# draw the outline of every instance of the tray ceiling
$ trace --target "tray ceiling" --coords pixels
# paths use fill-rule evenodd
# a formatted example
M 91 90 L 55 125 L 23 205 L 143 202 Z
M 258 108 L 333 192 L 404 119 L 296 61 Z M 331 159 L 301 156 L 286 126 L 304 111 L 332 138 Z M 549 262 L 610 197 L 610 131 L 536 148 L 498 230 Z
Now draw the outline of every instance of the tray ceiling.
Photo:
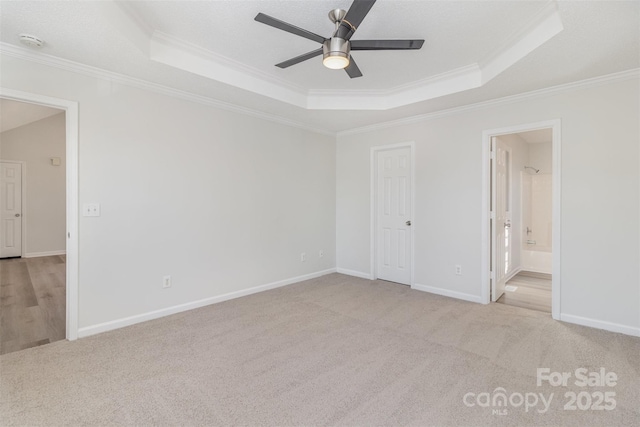
M 344 71 L 324 69 L 319 57 L 283 70 L 273 64 L 319 47 L 315 43 L 254 21 L 255 14 L 262 12 L 327 37 L 334 27 L 326 16 L 330 8 L 349 8 L 351 0 L 294 1 L 216 1 L 54 2 L 23 1 L 2 3 L 0 38 L 4 51 L 19 51 L 18 33 L 33 33 L 46 41 L 36 54 L 65 59 L 240 106 L 279 115 L 314 126 L 335 117 L 331 131 L 433 111 L 637 68 L 640 64 L 640 2 L 506 1 L 418 1 L 378 0 L 352 39 L 425 38 L 423 49 L 416 51 L 353 52 L 364 77 L 350 80 Z M 351 110 L 352 120 L 345 120 L 334 110 Z

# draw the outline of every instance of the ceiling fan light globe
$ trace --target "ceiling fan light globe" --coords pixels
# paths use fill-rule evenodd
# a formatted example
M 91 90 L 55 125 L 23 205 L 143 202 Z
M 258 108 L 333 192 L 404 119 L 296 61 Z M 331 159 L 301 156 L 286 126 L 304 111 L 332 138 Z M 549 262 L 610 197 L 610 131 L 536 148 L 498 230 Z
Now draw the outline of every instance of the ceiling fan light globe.
M 323 65 L 330 69 L 342 69 L 346 68 L 349 64 L 349 58 L 342 56 L 335 55 L 337 56 L 328 56 L 323 59 Z

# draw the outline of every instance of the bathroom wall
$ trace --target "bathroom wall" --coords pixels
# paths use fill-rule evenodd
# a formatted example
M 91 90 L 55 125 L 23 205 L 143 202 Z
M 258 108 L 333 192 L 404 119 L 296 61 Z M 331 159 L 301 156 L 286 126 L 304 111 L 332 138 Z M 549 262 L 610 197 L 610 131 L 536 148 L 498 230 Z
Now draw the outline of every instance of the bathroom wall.
M 531 223 L 531 231 L 530 238 L 536 242 L 534 249 L 540 250 L 551 251 L 552 241 L 552 174 L 539 174 L 531 176 L 531 191 L 530 195 Z
M 552 141 L 547 142 L 529 144 L 529 152 L 528 165 L 539 170 L 536 174 L 530 169 L 524 171 L 527 175 L 526 182 L 523 188 L 523 203 L 525 212 L 523 223 L 524 249 L 551 251 L 552 239 Z M 530 234 L 526 235 L 526 226 L 532 230 Z M 535 245 L 527 244 L 527 240 L 536 242 Z
M 532 166 L 539 170 L 538 175 L 543 174 L 552 174 L 552 142 L 551 141 L 540 143 L 533 143 L 529 144 L 529 162 L 528 166 Z
M 540 171 L 536 174 L 532 169 L 522 170 L 521 174 L 522 180 L 522 243 L 520 261 L 520 268 L 524 270 L 551 274 L 552 270 L 552 190 L 553 186 L 552 163 L 552 141 L 540 143 L 529 143 L 529 157 L 526 164 Z M 531 230 L 527 233 L 527 227 Z

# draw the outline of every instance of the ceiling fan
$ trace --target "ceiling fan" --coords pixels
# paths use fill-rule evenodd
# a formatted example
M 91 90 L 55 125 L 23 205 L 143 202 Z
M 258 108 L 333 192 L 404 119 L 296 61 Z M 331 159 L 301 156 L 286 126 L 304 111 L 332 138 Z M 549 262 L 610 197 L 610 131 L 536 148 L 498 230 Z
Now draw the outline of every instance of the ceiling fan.
M 328 68 L 335 69 L 345 69 L 350 78 L 362 77 L 362 73 L 351 56 L 350 51 L 367 50 L 416 50 L 422 47 L 425 40 L 350 40 L 353 35 L 374 4 L 376 0 L 354 0 L 349 10 L 336 9 L 329 11 L 329 19 L 337 26 L 333 34 L 329 39 L 261 13 L 256 16 L 255 20 L 262 23 L 299 36 L 321 43 L 322 47 L 275 65 L 281 68 L 286 68 L 317 56 L 323 55 L 323 65 Z

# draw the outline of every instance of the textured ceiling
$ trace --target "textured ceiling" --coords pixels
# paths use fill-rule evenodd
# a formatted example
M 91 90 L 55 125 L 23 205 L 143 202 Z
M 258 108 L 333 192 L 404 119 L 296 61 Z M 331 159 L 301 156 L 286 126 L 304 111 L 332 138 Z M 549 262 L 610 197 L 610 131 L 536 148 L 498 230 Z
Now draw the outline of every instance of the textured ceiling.
M 320 47 L 317 43 L 265 25 L 253 20 L 257 13 L 261 12 L 326 37 L 330 36 L 335 27 L 327 17 L 329 10 L 336 8 L 348 9 L 352 1 L 235 1 L 232 8 L 224 1 L 202 2 L 136 2 L 131 4 L 134 13 L 152 29 L 175 36 L 185 41 L 286 80 L 305 89 L 336 89 L 347 90 L 391 88 L 462 67 L 482 60 L 500 45 L 506 36 L 517 32 L 544 4 L 538 1 L 506 2 L 388 1 L 378 0 L 352 39 L 426 39 L 423 49 L 417 51 L 400 51 L 354 52 L 353 55 L 364 74 L 363 78 L 349 79 L 345 72 L 330 70 L 321 65 L 321 56 L 286 69 L 276 68 L 275 64 Z
M 147 41 L 140 34 L 150 38 L 154 31 L 159 31 L 245 65 L 260 72 L 302 88 L 311 89 L 376 91 L 391 88 L 481 60 L 495 50 L 548 2 L 530 1 L 409 1 L 378 0 L 353 39 L 378 38 L 425 38 L 423 50 L 406 52 L 356 52 L 356 59 L 365 77 L 349 80 L 344 72 L 324 69 L 319 61 L 310 60 L 283 71 L 272 64 L 316 48 L 315 43 L 255 22 L 254 15 L 262 12 L 323 35 L 330 34 L 332 25 L 326 16 L 328 10 L 337 7 L 348 8 L 351 2 L 342 0 L 302 1 L 217 1 L 196 2 L 174 1 L 150 1 L 122 2 L 126 14 L 114 15 L 111 2 L 42 2 L 36 1 L 0 2 L 0 40 L 4 43 L 19 46 L 17 35 L 24 32 L 44 38 L 46 44 L 39 52 L 93 66 L 289 119 L 311 127 L 339 131 L 436 111 L 640 67 L 640 1 L 558 1 L 558 7 L 564 30 L 507 69 L 482 87 L 384 111 L 310 111 L 214 80 L 149 60 Z M 140 33 L 133 34 L 125 16 L 131 17 Z

